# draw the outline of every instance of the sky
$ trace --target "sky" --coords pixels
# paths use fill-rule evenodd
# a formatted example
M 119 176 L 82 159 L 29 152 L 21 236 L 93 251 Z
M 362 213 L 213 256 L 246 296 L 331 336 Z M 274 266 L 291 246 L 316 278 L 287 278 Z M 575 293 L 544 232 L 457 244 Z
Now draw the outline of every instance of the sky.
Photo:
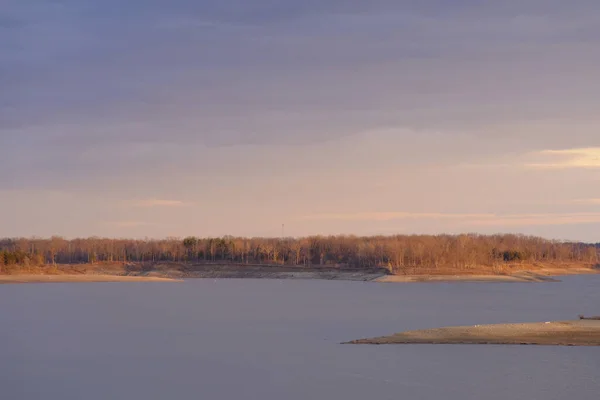
M 234 235 L 255 236 L 354 234 L 523 233 L 564 240 L 600 241 L 600 3 L 596 0 L 452 0 L 126 0 L 0 0 L 0 236 L 49 236 L 166 237 Z

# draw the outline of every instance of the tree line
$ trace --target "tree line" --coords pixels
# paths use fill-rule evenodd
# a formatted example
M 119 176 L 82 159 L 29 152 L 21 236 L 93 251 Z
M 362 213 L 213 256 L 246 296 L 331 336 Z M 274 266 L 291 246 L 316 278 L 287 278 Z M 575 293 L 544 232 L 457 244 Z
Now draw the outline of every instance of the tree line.
M 57 236 L 48 239 L 36 238 L 9 238 L 0 240 L 0 266 L 14 265 L 73 264 L 107 262 L 163 262 L 218 263 L 342 266 L 356 268 L 384 267 L 395 273 L 400 273 L 404 270 L 445 268 L 466 269 L 482 266 L 494 266 L 518 262 L 572 262 L 599 263 L 600 244 L 564 242 L 523 235 L 491 235 L 463 234 L 459 235 L 406 235 L 362 237 L 354 236 L 314 236 L 299 238 L 248 238 L 228 236 L 213 238 L 202 238 L 192 237 L 155 240 L 114 239 L 93 237 L 68 240 Z

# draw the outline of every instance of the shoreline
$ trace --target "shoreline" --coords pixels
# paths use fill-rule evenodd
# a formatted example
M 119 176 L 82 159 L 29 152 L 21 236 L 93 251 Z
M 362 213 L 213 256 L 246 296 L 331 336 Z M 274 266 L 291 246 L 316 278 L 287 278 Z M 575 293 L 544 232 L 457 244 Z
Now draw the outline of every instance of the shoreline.
M 560 280 L 550 276 L 539 275 L 535 274 L 528 274 L 526 275 L 424 275 L 386 276 L 376 279 L 375 282 L 388 283 L 421 283 L 442 282 L 446 283 L 455 282 L 470 282 L 493 283 L 510 283 L 529 282 L 533 283 L 548 282 L 560 282 Z
M 386 275 L 376 279 L 375 282 L 390 283 L 416 283 L 439 282 L 463 282 L 510 283 L 529 282 L 533 283 L 550 282 L 560 282 L 559 277 L 564 276 L 589 275 L 595 275 L 600 274 L 600 270 L 593 268 L 541 268 L 543 269 L 519 270 L 509 274 L 445 274 L 435 275 L 431 274 L 427 275 L 410 274 L 406 275 Z
M 508 345 L 542 345 L 565 346 L 600 346 L 600 320 L 573 320 L 571 321 L 556 321 L 525 323 L 517 323 L 463 326 L 407 331 L 387 336 L 355 340 L 342 344 L 368 344 L 373 345 L 396 344 L 485 344 Z
M 424 283 L 477 282 L 481 283 L 542 282 L 559 282 L 558 276 L 600 274 L 600 269 L 583 266 L 523 266 L 519 269 L 514 269 L 509 273 L 495 274 L 481 268 L 468 271 L 438 270 L 426 270 L 416 274 L 392 275 L 384 268 L 356 269 L 331 266 L 300 266 L 266 265 L 155 263 L 150 264 L 128 263 L 103 263 L 98 264 L 58 265 L 50 269 L 39 267 L 25 271 L 16 271 L 6 274 L 0 274 L 0 283 L 84 282 L 169 281 L 187 279 L 284 279 L 358 281 L 380 283 Z
M 134 276 L 104 275 L 106 274 L 78 274 L 80 275 L 70 274 L 47 275 L 39 274 L 18 274 L 14 275 L 0 275 L 0 284 L 15 284 L 38 283 L 69 283 L 86 282 L 90 283 L 95 282 L 179 282 L 182 280 L 158 277 Z

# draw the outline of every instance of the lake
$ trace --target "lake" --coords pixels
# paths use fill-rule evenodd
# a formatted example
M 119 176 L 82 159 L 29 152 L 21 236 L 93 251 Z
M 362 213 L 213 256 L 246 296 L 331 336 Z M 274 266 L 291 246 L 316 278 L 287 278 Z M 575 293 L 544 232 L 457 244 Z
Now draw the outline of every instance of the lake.
M 131 400 L 170 399 L 400 399 L 553 400 L 596 400 L 600 391 L 600 348 L 466 345 L 398 345 L 378 346 L 340 345 L 342 341 L 389 334 L 400 331 L 444 326 L 573 319 L 579 314 L 600 315 L 600 276 L 565 277 L 561 283 L 452 283 L 388 284 L 365 282 L 279 280 L 191 280 L 181 283 L 87 283 L 0 285 L 0 397 L 7 400 L 50 399 L 126 399 Z

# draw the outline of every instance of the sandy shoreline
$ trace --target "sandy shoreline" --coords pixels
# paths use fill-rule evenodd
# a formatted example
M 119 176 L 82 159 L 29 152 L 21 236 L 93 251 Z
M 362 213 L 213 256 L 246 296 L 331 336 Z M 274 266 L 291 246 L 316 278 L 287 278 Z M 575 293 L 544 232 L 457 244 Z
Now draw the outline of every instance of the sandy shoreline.
M 600 320 L 574 320 L 572 321 L 559 321 L 528 323 L 500 324 L 448 327 L 443 328 L 408 331 L 382 337 L 356 340 L 347 343 L 349 344 L 373 344 L 377 345 L 386 344 L 496 344 L 529 345 L 583 346 L 600 346 Z
M 90 274 L 70 275 L 66 274 L 62 275 L 44 275 L 40 274 L 36 275 L 30 274 L 21 274 L 17 275 L 0 275 L 0 284 L 40 283 L 57 283 L 80 282 L 178 282 L 179 280 L 167 278 L 154 277 L 136 276 L 101 275 Z
M 589 268 L 571 268 L 567 269 L 555 268 L 543 268 L 535 270 L 526 270 L 516 271 L 510 274 L 500 274 L 496 275 L 488 274 L 468 274 L 412 275 L 385 275 L 374 280 L 377 282 L 400 283 L 413 282 L 559 282 L 560 280 L 556 278 L 561 276 L 582 275 L 594 275 L 600 273 L 599 269 Z
M 560 282 L 553 277 L 533 274 L 528 274 L 526 275 L 443 275 L 426 275 L 384 276 L 375 280 L 376 282 L 393 283 L 438 282 L 523 282 Z
M 407 283 L 432 282 L 559 282 L 554 278 L 542 276 L 533 276 L 523 277 L 519 276 L 483 275 L 430 276 L 424 275 L 396 276 L 356 272 L 344 272 L 340 273 L 305 271 L 293 272 L 259 272 L 255 271 L 244 273 L 233 273 L 228 272 L 192 273 L 178 276 L 174 278 L 155 273 L 142 276 L 132 275 L 90 274 L 59 274 L 55 275 L 35 274 L 0 275 L 0 284 L 19 283 L 83 282 L 124 282 L 145 281 L 150 282 L 173 281 L 181 281 L 181 279 L 263 279 L 328 280 L 361 281 L 380 283 Z

